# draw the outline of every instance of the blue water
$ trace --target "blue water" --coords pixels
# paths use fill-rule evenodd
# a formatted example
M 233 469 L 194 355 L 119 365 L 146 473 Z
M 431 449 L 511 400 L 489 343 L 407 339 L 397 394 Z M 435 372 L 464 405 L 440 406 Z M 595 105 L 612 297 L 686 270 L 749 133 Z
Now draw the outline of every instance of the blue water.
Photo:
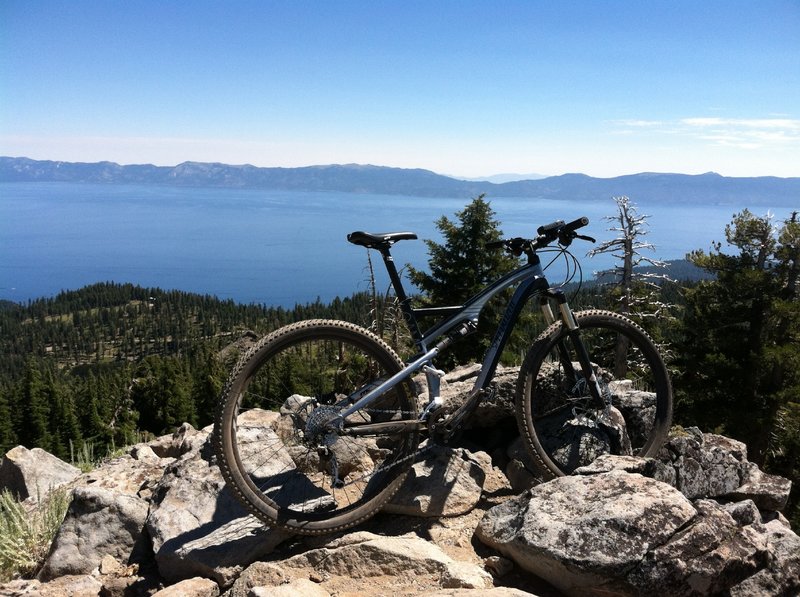
M 412 230 L 422 238 L 442 241 L 433 221 L 445 214 L 452 218 L 471 198 L 440 199 L 361 194 L 54 183 L 0 183 L 0 299 L 23 301 L 102 281 L 124 282 L 215 295 L 224 299 L 286 306 L 340 296 L 367 289 L 366 250 L 347 243 L 346 234 L 357 229 L 372 231 Z M 661 260 L 683 258 L 689 249 L 708 249 L 712 240 L 724 240 L 724 225 L 746 205 L 651 205 L 633 198 L 641 213 L 650 215 L 648 240 L 658 247 L 652 256 Z M 555 220 L 588 216 L 591 222 L 585 233 L 603 240 L 614 237 L 603 217 L 615 214 L 616 207 L 611 198 L 594 202 L 488 197 L 506 236 L 533 236 L 538 225 Z M 393 251 L 397 263 L 424 267 L 428 259 L 425 244 L 421 240 L 400 242 Z M 612 264 L 611 257 L 585 258 L 586 244 L 575 245 L 575 252 L 582 260 L 585 277 Z M 778 221 L 790 214 L 790 205 L 772 207 Z M 383 288 L 388 284 L 382 270 L 379 280 Z M 553 268 L 552 281 L 563 275 Z

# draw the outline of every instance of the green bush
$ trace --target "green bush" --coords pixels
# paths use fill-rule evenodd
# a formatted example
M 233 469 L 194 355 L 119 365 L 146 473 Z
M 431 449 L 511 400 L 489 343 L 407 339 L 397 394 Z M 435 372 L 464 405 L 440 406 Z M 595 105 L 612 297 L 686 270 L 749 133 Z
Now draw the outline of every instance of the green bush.
M 50 492 L 31 512 L 7 490 L 0 491 L 0 582 L 21 578 L 32 577 L 42 565 L 48 553 L 51 543 L 63 520 L 70 502 L 70 493 L 64 489 L 57 489 Z

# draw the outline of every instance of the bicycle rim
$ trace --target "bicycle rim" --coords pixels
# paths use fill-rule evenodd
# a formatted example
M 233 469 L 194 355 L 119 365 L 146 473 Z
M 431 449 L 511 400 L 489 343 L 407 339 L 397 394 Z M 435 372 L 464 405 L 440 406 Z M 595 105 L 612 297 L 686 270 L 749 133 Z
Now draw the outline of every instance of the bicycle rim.
M 228 382 L 218 421 L 219 451 L 226 479 L 234 488 L 237 495 L 262 521 L 297 533 L 316 534 L 352 527 L 373 514 L 396 492 L 418 443 L 418 433 L 412 430 L 382 429 L 376 424 L 417 420 L 417 409 L 407 384 L 401 384 L 379 397 L 375 403 L 345 419 L 336 431 L 327 425 L 347 404 L 347 398 L 356 396 L 402 368 L 402 362 L 380 339 L 359 327 L 345 322 L 309 321 L 285 327 L 266 338 L 240 361 Z M 372 424 L 378 431 L 355 437 L 347 434 Z

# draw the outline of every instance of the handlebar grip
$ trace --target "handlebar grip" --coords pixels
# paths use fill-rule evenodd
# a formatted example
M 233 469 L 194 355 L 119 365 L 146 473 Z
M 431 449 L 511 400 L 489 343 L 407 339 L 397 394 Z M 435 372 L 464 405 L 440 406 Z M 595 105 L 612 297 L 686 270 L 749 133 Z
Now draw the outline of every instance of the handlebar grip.
M 542 235 L 556 230 L 565 225 L 563 220 L 558 220 L 549 224 L 541 226 L 537 229 L 537 234 Z
M 563 226 L 562 231 L 573 231 L 577 229 L 585 226 L 589 224 L 589 219 L 586 217 L 581 217 Z

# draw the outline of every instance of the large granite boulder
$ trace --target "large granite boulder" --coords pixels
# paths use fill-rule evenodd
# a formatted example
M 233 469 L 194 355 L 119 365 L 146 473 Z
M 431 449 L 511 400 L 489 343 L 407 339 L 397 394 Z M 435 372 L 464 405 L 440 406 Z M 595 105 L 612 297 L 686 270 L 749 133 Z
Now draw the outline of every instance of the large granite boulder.
M 597 594 L 621 589 L 627 572 L 642 560 L 652 546 L 661 545 L 695 516 L 696 511 L 687 498 L 670 486 L 642 475 L 614 471 L 590 476 L 563 477 L 541 485 L 488 511 L 475 533 L 480 540 L 513 560 L 524 569 L 543 578 L 564 592 L 570 594 Z
M 428 517 L 453 516 L 464 514 L 472 510 L 480 499 L 487 471 L 491 472 L 491 460 L 488 455 L 482 452 L 474 453 L 462 448 L 454 448 L 432 445 L 423 451 L 421 460 L 413 465 L 399 491 L 384 508 L 385 512 L 404 515 Z

